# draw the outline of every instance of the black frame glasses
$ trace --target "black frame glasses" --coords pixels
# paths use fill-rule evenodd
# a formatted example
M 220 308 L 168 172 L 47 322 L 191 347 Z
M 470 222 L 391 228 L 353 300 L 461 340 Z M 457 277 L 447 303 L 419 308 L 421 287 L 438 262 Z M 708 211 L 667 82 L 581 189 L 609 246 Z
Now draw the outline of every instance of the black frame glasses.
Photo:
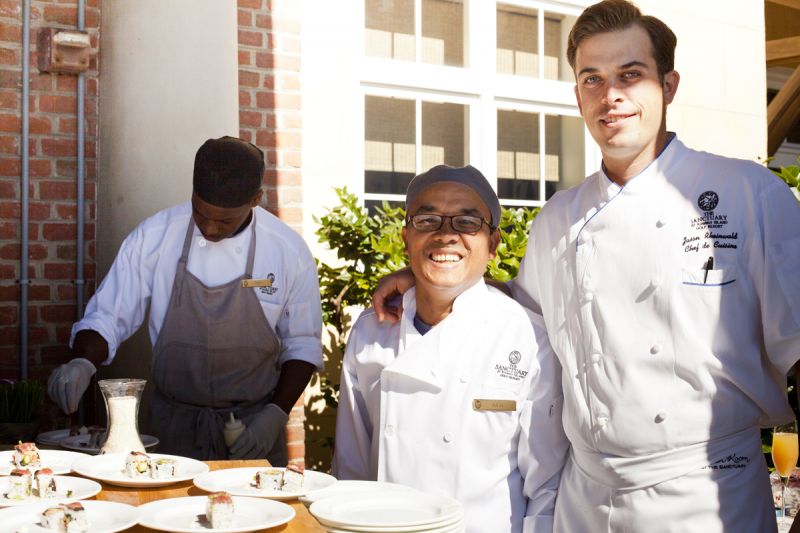
M 431 213 L 411 215 L 406 217 L 406 224 L 411 226 L 416 230 L 422 232 L 434 232 L 440 230 L 446 218 L 448 220 L 451 228 L 458 233 L 474 234 L 481 230 L 484 224 L 488 226 L 490 231 L 494 229 L 490 222 L 479 216 L 469 215 L 454 215 L 450 216 Z

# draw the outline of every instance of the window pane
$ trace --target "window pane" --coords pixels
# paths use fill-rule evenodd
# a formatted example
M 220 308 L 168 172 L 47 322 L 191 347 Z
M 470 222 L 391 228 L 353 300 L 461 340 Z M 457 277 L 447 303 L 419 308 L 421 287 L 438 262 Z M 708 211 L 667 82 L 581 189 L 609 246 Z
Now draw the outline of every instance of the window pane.
M 414 0 L 365 0 L 365 45 L 366 55 L 404 60 L 415 61 L 414 10 Z
M 416 167 L 415 152 L 415 102 L 411 100 L 370 96 L 365 96 L 365 192 L 370 193 L 389 193 L 404 194 L 410 179 L 414 176 Z
M 537 11 L 518 7 L 498 4 L 497 11 L 497 73 L 539 77 L 538 32 L 538 20 Z
M 424 171 L 438 164 L 446 164 L 452 166 L 465 166 L 468 159 L 468 139 L 467 135 L 468 127 L 467 106 L 459 104 L 422 102 L 422 161 L 421 170 Z
M 439 65 L 458 66 L 464 66 L 464 8 L 462 0 L 422 0 L 422 62 Z
M 539 200 L 540 159 L 539 148 L 539 114 L 533 113 L 498 110 L 497 119 L 497 160 L 498 196 L 503 199 L 518 199 Z
M 574 81 L 574 76 L 566 58 L 566 52 L 569 33 L 577 18 L 553 13 L 545 13 L 544 28 L 544 78 L 563 81 Z
M 546 115 L 545 120 L 545 190 L 547 200 L 557 191 L 572 187 L 580 183 L 585 178 L 585 169 L 584 142 L 585 138 L 583 120 L 579 117 L 554 116 Z

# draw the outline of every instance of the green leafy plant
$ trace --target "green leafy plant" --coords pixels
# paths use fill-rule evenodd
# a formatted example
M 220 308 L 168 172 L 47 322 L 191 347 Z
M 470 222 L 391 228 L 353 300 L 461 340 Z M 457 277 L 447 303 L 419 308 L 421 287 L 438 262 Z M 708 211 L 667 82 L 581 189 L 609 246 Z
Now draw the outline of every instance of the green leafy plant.
M 800 202 L 800 165 L 800 157 L 797 158 L 798 165 L 791 165 L 783 167 L 773 171 L 778 177 L 785 181 Z M 764 162 L 767 164 L 773 159 L 771 157 Z
M 27 423 L 33 421 L 36 417 L 44 399 L 44 388 L 42 384 L 33 380 L 20 380 L 22 381 L 0 383 L 0 423 Z

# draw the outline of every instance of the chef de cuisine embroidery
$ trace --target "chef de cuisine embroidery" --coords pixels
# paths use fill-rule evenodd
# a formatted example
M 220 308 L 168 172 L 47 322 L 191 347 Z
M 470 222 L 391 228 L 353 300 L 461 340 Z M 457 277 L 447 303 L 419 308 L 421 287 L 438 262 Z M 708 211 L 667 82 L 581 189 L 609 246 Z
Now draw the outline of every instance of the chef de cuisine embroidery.
M 510 365 L 496 364 L 494 370 L 499 377 L 515 381 L 519 381 L 525 378 L 528 372 L 529 371 L 516 368 L 521 359 L 521 353 L 516 350 L 509 352 L 508 359 Z
M 727 214 L 717 214 L 714 210 L 719 204 L 719 195 L 713 191 L 705 191 L 698 197 L 697 205 L 704 211 L 701 216 L 690 219 L 690 228 L 696 232 L 704 232 L 700 234 L 683 235 L 681 244 L 685 253 L 699 252 L 716 248 L 738 249 L 738 231 L 725 231 L 725 226 L 729 223 Z

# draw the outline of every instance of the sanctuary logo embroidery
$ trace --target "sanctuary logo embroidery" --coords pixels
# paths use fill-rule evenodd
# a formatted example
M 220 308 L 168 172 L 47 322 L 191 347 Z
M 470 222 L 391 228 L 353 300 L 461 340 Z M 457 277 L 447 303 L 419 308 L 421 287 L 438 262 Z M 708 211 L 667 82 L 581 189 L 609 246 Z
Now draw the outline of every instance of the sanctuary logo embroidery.
M 274 294 L 278 291 L 278 287 L 274 286 L 275 277 L 274 273 L 269 273 L 266 277 L 270 282 L 270 286 L 264 287 L 260 287 L 259 290 L 264 294 L 270 295 Z
M 514 381 L 519 381 L 523 379 L 527 376 L 528 371 L 517 368 L 517 364 L 521 361 L 521 352 L 514 350 L 509 353 L 508 358 L 510 365 L 496 364 L 494 368 L 496 374 L 500 377 Z
M 713 469 L 717 470 L 726 469 L 737 469 L 746 468 L 750 462 L 750 458 L 745 456 L 739 456 L 735 452 L 708 465 L 703 469 Z
M 698 198 L 697 202 L 699 207 L 704 211 L 710 211 L 714 210 L 717 206 L 719 202 L 719 197 L 717 193 L 713 191 L 704 191 Z

